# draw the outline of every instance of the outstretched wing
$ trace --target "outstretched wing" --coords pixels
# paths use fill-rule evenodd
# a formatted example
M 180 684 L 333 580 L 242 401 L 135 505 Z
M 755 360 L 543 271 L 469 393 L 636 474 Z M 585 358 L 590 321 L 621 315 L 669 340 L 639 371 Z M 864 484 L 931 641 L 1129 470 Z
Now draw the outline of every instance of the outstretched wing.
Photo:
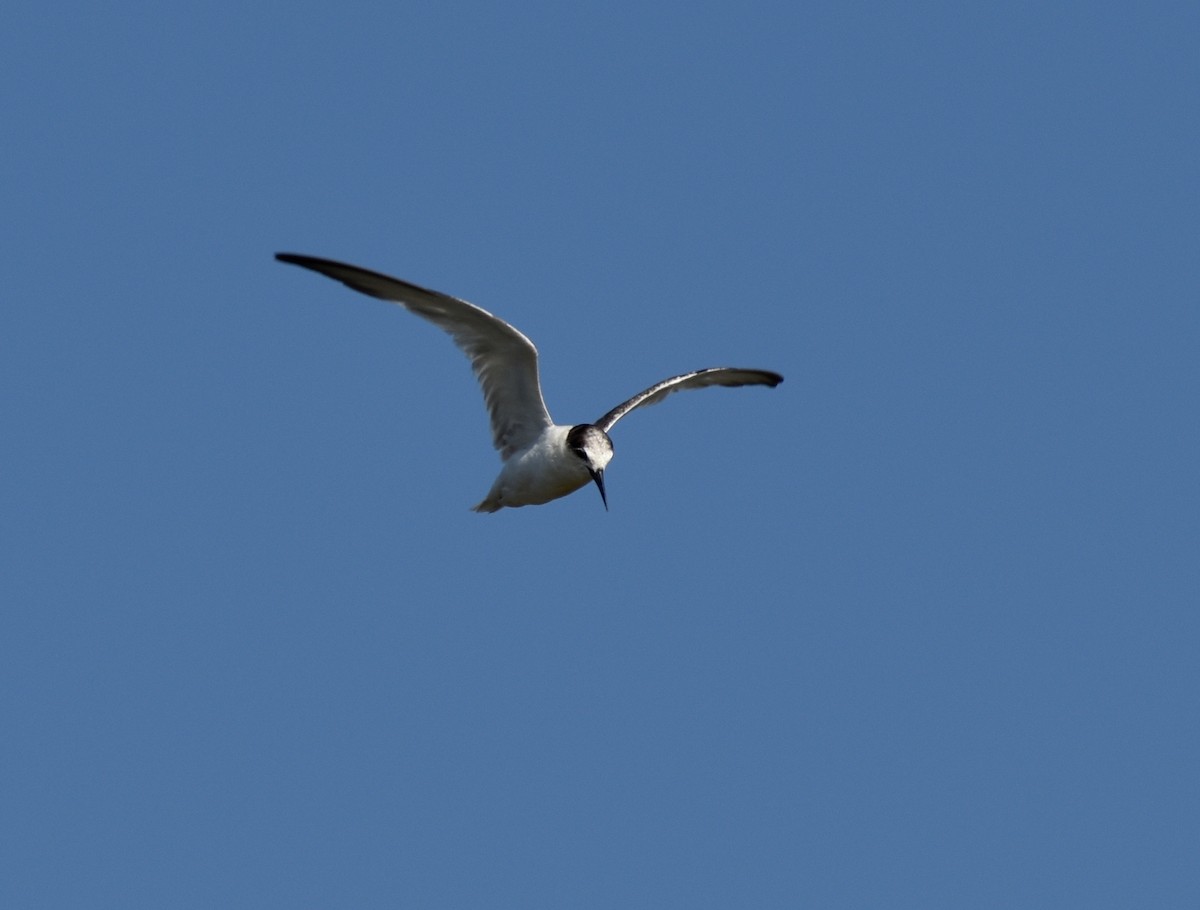
M 704 369 L 668 378 L 641 392 L 611 410 L 594 424 L 607 433 L 623 417 L 639 407 L 657 403 L 674 392 L 717 385 L 734 387 L 749 385 L 766 385 L 775 388 L 784 378 L 776 373 L 762 370 L 720 367 Z
M 483 392 L 491 423 L 494 445 L 504 459 L 531 444 L 552 421 L 544 403 L 540 389 L 536 347 L 520 331 L 488 312 L 465 301 L 369 270 L 335 261 L 298 254 L 276 253 L 276 260 L 310 269 L 341 282 L 362 293 L 401 305 L 445 330 L 469 359 Z

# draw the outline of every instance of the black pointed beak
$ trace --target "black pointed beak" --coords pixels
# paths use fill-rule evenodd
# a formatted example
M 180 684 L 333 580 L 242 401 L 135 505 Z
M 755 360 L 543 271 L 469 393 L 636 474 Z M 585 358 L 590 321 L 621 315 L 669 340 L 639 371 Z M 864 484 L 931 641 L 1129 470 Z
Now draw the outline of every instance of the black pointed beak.
M 593 480 L 598 488 L 607 512 L 608 510 L 605 488 L 603 478 L 603 470 L 593 470 L 589 468 L 589 472 Z

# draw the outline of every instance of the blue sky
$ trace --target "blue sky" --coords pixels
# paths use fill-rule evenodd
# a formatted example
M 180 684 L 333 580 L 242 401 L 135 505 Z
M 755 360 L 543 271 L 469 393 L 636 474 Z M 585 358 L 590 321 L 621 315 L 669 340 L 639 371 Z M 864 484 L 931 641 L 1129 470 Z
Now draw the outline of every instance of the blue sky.
M 0 99 L 4 114 L 0 437 L 0 903 L 7 907 L 954 907 L 1187 907 L 1200 901 L 1198 311 L 1200 18 L 1193 4 L 603 3 L 43 5 L 16 0 L 0 33 Z M 539 344 L 547 403 L 559 422 L 584 422 L 668 374 L 723 363 L 784 373 L 780 388 L 688 392 L 620 423 L 607 512 L 592 488 L 543 507 L 471 514 L 499 468 L 469 367 L 444 336 L 412 316 L 271 260 L 278 249 L 345 259 L 466 298 L 508 319 Z

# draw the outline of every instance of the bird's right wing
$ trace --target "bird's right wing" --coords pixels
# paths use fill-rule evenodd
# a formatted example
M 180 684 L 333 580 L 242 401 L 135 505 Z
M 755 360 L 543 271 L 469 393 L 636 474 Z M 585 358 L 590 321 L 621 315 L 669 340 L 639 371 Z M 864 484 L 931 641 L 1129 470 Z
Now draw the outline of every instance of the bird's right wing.
M 530 340 L 514 327 L 484 310 L 463 300 L 366 269 L 326 259 L 290 253 L 277 253 L 275 259 L 316 271 L 362 293 L 401 305 L 445 330 L 470 360 L 474 372 L 482 388 L 491 423 L 494 445 L 504 459 L 531 444 L 552 421 L 544 403 L 540 389 L 536 348 Z
M 666 379 L 641 392 L 609 411 L 594 424 L 607 433 L 620 419 L 639 407 L 657 403 L 674 392 L 717 385 L 734 387 L 748 385 L 765 385 L 773 387 L 783 381 L 783 377 L 776 373 L 763 370 L 720 367 L 699 370 Z

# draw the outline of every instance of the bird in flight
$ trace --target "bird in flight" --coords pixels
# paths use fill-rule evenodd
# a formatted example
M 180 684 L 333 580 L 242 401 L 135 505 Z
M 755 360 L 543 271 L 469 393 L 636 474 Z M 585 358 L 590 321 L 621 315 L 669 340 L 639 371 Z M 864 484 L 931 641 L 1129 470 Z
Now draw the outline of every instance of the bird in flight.
M 537 352 L 532 342 L 513 326 L 471 303 L 363 268 L 326 259 L 290 253 L 276 253 L 276 260 L 313 270 L 367 295 L 399 304 L 445 330 L 469 359 L 481 387 L 490 418 L 494 445 L 504 464 L 486 497 L 472 509 L 477 512 L 495 512 L 502 508 L 543 504 L 580 489 L 590 481 L 595 482 L 607 511 L 604 472 L 615 451 L 608 433 L 620 419 L 640 407 L 658 402 L 674 392 L 711 386 L 778 385 L 784 377 L 766 370 L 721 367 L 702 369 L 665 379 L 629 398 L 591 424 L 559 425 L 553 422 L 544 403 L 540 387 Z

